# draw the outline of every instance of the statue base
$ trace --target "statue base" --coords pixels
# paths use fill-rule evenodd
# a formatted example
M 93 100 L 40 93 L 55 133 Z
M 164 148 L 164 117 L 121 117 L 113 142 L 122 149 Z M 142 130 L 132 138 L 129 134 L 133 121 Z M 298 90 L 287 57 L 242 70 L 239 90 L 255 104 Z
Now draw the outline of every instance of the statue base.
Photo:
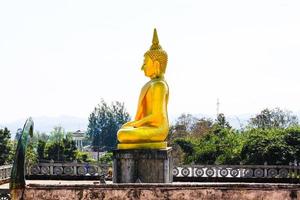
M 118 149 L 166 149 L 167 147 L 167 142 L 150 142 L 152 143 L 148 142 L 150 143 L 122 143 L 118 144 Z
M 165 149 L 128 149 L 124 150 L 122 149 L 114 150 L 113 155 L 113 182 L 116 183 L 171 183 L 173 180 L 172 170 L 173 168 L 172 156 L 171 155 L 172 148 L 169 147 Z

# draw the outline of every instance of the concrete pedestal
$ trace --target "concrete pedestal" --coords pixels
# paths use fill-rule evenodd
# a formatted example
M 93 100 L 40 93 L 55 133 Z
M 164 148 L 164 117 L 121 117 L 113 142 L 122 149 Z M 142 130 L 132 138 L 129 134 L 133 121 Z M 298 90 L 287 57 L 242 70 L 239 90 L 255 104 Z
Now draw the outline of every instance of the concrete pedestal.
M 168 148 L 166 149 L 156 149 L 158 150 L 150 149 L 146 149 L 118 150 L 114 150 L 113 155 L 113 182 L 116 183 L 171 183 L 173 179 L 172 172 L 173 165 L 172 160 L 171 152 L 172 148 Z

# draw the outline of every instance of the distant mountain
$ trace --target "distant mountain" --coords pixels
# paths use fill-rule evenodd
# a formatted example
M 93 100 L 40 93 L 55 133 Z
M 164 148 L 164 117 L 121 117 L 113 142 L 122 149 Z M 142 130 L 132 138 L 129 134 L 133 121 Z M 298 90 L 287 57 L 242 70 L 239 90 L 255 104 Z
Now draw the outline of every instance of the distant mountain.
M 67 132 L 71 131 L 82 130 L 86 130 L 87 128 L 88 123 L 88 119 L 70 116 L 66 116 L 52 117 L 43 116 L 41 117 L 33 117 L 34 125 L 34 129 L 35 131 L 44 132 L 48 133 L 52 131 L 54 126 L 62 126 Z M 17 130 L 17 129 L 22 128 L 26 120 L 27 119 L 19 119 L 19 120 L 9 123 L 4 124 L 0 124 L 0 127 L 6 127 L 10 130 L 13 137 Z

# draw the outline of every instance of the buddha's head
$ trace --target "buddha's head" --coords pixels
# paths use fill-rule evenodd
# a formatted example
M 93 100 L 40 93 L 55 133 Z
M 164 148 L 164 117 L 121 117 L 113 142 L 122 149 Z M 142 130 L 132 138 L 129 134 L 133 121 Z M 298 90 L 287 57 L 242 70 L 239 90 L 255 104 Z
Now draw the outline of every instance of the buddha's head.
M 168 57 L 167 53 L 163 50 L 159 44 L 159 40 L 158 38 L 156 29 L 154 29 L 153 39 L 152 41 L 152 45 L 148 51 L 144 54 L 144 63 L 142 67 L 142 69 L 147 77 L 154 78 L 163 76 L 165 72 L 167 64 L 168 58 Z

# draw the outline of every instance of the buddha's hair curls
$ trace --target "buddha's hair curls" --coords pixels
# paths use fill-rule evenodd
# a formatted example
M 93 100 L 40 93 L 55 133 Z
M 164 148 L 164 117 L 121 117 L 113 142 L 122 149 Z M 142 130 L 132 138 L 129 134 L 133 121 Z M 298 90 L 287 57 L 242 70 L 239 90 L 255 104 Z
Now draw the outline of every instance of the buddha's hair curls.
M 150 50 L 145 53 L 145 57 L 146 55 L 148 56 L 154 61 L 158 61 L 160 63 L 160 67 L 162 72 L 165 73 L 168 59 L 168 55 L 167 54 L 164 50 L 160 49 L 158 50 Z
M 152 44 L 150 48 L 145 54 L 144 56 L 148 55 L 152 60 L 153 61 L 158 61 L 160 64 L 160 69 L 162 73 L 165 73 L 166 68 L 168 59 L 168 56 L 166 52 L 164 51 L 159 43 L 158 34 L 157 36 L 157 31 L 155 28 L 153 34 Z

